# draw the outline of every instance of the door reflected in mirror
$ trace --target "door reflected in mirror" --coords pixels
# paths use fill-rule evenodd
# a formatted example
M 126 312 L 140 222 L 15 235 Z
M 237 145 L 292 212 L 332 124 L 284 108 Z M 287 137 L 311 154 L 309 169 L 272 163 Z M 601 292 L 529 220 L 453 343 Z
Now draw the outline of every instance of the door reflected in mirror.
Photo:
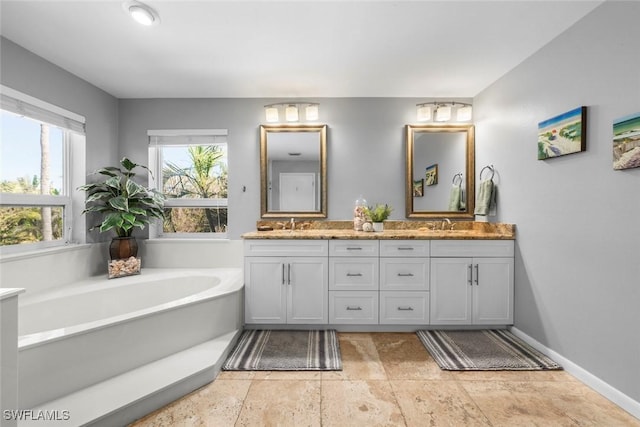
M 474 125 L 427 125 L 417 126 L 407 125 L 406 180 L 406 216 L 410 218 L 431 218 L 444 217 L 464 219 L 473 219 L 474 189 Z
M 326 125 L 269 126 L 265 125 L 260 127 L 261 161 L 261 214 L 262 218 L 275 217 L 326 217 Z

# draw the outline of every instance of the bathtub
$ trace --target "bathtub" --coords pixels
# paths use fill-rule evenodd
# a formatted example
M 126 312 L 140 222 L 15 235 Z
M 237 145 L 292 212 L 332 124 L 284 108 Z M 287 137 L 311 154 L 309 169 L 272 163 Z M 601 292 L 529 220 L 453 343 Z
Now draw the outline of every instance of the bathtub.
M 18 352 L 18 401 L 21 409 L 30 409 L 185 350 L 242 328 L 242 303 L 243 276 L 241 268 L 218 268 L 214 269 L 143 269 L 140 275 L 108 280 L 103 276 L 29 295 L 28 291 L 19 299 Z

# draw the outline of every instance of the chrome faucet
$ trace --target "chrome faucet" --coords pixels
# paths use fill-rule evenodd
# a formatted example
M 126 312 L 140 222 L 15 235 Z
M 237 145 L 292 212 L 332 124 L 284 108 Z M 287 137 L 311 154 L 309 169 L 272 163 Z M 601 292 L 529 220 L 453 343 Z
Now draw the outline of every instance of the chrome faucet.
M 449 218 L 444 218 L 442 221 L 441 226 L 441 230 L 445 230 L 445 224 L 448 224 L 449 228 L 449 229 L 453 229 L 453 227 L 452 223 Z

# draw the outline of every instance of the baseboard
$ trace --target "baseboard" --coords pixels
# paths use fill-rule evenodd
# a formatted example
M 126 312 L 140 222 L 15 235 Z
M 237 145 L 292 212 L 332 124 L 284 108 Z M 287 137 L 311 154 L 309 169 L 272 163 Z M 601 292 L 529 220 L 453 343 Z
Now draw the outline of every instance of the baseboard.
M 578 365 L 549 348 L 515 327 L 509 329 L 513 334 L 562 365 L 563 369 L 597 392 L 635 417 L 640 419 L 640 402 L 636 401 Z

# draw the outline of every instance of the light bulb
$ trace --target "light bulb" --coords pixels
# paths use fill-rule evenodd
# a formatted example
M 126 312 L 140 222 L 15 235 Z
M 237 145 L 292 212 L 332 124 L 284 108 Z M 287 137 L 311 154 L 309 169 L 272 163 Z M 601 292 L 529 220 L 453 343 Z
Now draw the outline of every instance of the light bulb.
M 417 120 L 420 121 L 426 121 L 431 119 L 432 113 L 431 111 L 431 107 L 426 105 L 419 105 L 417 109 Z

